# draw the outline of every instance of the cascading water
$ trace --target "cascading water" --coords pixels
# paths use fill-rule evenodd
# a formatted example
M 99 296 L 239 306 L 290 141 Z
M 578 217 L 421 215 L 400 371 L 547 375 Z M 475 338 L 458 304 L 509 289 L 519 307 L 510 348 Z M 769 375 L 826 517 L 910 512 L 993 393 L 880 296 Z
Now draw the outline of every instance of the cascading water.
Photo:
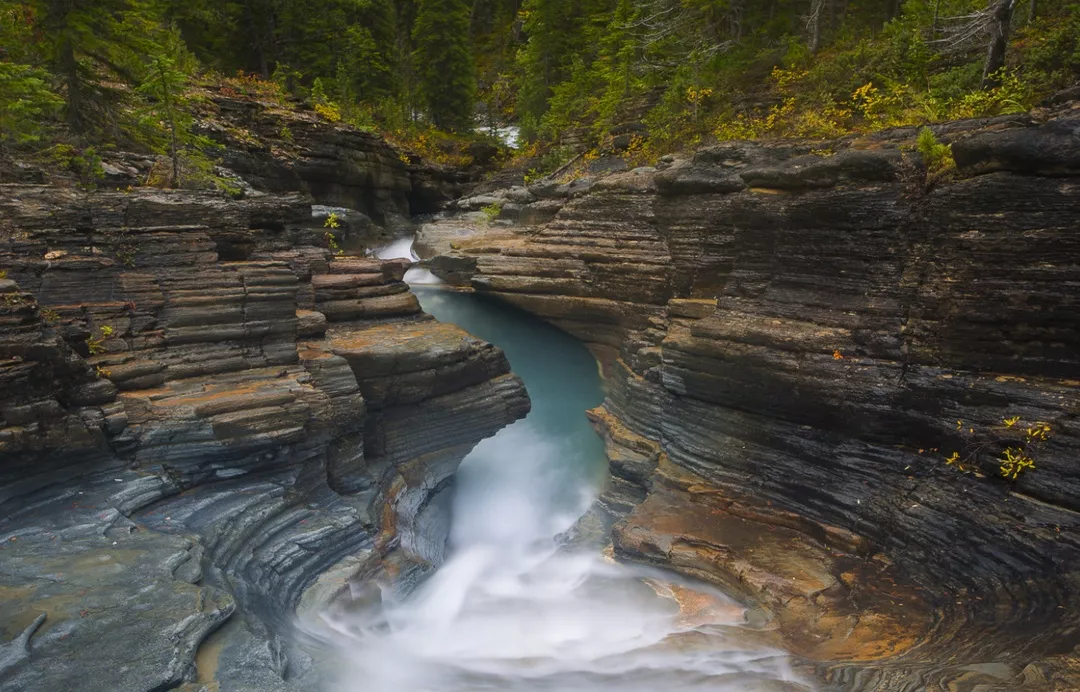
M 420 260 L 413 248 L 414 238 L 402 238 L 379 249 L 375 252 L 375 256 L 383 260 L 396 259 L 406 259 L 416 263 Z M 412 266 L 405 275 L 405 281 L 411 285 L 436 285 L 442 283 L 440 279 L 427 269 L 419 266 Z
M 688 588 L 673 577 L 606 561 L 598 550 L 561 546 L 559 538 L 586 512 L 602 486 L 605 464 L 602 444 L 585 419 L 583 411 L 602 402 L 602 394 L 595 362 L 582 344 L 545 323 L 485 297 L 421 287 L 415 289 L 426 311 L 502 347 L 529 390 L 534 408 L 528 417 L 478 445 L 456 474 L 448 561 L 427 581 L 403 600 L 384 600 L 380 612 L 326 617 L 344 665 L 333 692 L 461 692 L 479 690 L 533 692 L 810 690 L 795 678 L 783 653 L 752 644 L 740 628 L 744 611 L 719 593 L 699 585 Z M 380 257 L 414 257 L 408 240 L 378 252 Z

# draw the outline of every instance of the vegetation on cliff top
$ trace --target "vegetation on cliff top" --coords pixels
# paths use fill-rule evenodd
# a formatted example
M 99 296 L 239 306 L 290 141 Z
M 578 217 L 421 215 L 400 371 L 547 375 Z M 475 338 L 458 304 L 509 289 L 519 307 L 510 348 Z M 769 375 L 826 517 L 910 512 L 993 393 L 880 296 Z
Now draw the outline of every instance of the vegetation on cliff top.
M 0 148 L 23 151 L 36 149 L 90 170 L 102 145 L 139 146 L 169 158 L 161 183 L 206 173 L 207 142 L 198 138 L 191 85 L 237 74 L 306 101 L 327 119 L 383 131 L 418 147 L 446 137 L 435 130 L 468 131 L 515 121 L 539 154 L 561 144 L 580 151 L 626 137 L 644 157 L 707 140 L 780 136 L 825 137 L 892 126 L 1023 111 L 1080 76 L 1080 4 L 1070 0 L 644 0 L 239 0 L 0 0 Z

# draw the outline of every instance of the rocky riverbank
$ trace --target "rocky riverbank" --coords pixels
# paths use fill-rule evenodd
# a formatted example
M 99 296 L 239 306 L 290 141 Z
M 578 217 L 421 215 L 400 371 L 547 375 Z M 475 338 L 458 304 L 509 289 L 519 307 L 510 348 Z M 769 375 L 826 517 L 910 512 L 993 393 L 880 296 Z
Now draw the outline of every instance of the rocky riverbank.
M 444 507 L 450 476 L 473 445 L 529 411 L 528 396 L 499 349 L 424 314 L 402 278 L 408 263 L 367 259 L 358 248 L 405 222 L 413 204 L 429 204 L 447 189 L 437 170 L 401 162 L 389 147 L 369 136 L 292 114 L 296 153 L 285 155 L 270 146 L 229 151 L 234 173 L 245 175 L 249 193 L 239 201 L 214 193 L 142 189 L 88 192 L 52 185 L 0 184 L 0 425 L 0 624 L 0 689 L 203 690 L 291 690 L 318 673 L 293 634 L 297 617 L 317 610 L 358 575 L 379 576 L 404 588 L 440 561 L 447 529 Z M 114 188 L 141 177 L 136 156 L 109 164 Z M 335 242 L 328 242 L 326 218 L 335 213 Z M 255 119 L 263 112 L 233 105 Z
M 1070 604 L 1080 587 L 1080 489 L 1077 485 L 1080 249 L 1075 233 L 1080 207 L 1080 120 L 1074 103 L 1050 112 L 935 127 L 938 138 L 952 145 L 956 171 L 928 171 L 914 151 L 915 129 L 822 143 L 726 143 L 626 173 L 484 193 L 455 203 L 459 216 L 426 226 L 420 238 L 437 275 L 493 294 L 549 320 L 587 342 L 604 365 L 610 395 L 590 416 L 607 441 L 613 482 L 602 500 L 612 516 L 614 550 L 620 558 L 657 564 L 724 585 L 773 623 L 786 647 L 815 662 L 822 679 L 842 689 L 1075 690 L 1078 616 Z M 1008 480 L 999 471 L 1007 449 L 1036 455 L 1035 466 Z M 462 213 L 502 207 L 493 225 Z

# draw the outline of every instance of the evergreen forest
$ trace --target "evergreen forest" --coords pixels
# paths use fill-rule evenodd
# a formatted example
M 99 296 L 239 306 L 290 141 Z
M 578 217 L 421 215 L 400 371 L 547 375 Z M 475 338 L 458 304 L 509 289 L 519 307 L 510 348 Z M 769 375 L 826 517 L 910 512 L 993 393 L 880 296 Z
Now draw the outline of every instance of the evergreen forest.
M 342 121 L 406 144 L 435 136 L 472 139 L 511 125 L 519 129 L 521 146 L 531 154 L 593 150 L 629 134 L 628 148 L 645 159 L 714 140 L 779 137 L 821 138 L 898 126 L 1024 111 L 1074 82 L 1080 72 L 1080 4 L 1070 0 L 522 0 L 0 0 L 0 147 L 5 151 L 59 157 L 75 165 L 92 165 L 94 147 L 134 147 L 172 156 L 173 167 L 206 165 L 208 142 L 199 131 L 199 87 L 215 83 L 308 106 L 330 121 Z

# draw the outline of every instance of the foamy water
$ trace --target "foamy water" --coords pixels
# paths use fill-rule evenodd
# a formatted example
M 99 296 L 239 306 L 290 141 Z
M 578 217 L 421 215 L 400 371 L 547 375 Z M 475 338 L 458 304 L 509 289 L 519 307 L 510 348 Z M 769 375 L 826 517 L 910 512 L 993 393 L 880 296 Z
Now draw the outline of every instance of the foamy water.
M 418 263 L 420 259 L 413 249 L 414 241 L 413 237 L 406 237 L 395 241 L 375 251 L 374 254 L 377 258 L 385 260 L 394 259 L 405 259 Z M 437 285 L 443 283 L 440 279 L 427 269 L 419 266 L 413 266 L 405 274 L 404 280 L 411 285 Z
M 603 447 L 582 413 L 603 399 L 594 361 L 580 343 L 529 316 L 478 297 L 424 288 L 417 291 L 426 310 L 504 348 L 515 371 L 525 380 L 534 404 L 531 415 L 478 445 L 456 474 L 448 561 L 427 581 L 400 601 L 385 591 L 381 607 L 324 616 L 324 638 L 340 651 L 341 669 L 330 687 L 335 692 L 459 692 L 487 690 L 522 692 L 610 692 L 810 690 L 797 682 L 783 653 L 749 644 L 750 639 L 740 635 L 743 611 L 720 593 L 699 585 L 682 585 L 673 577 L 604 560 L 598 549 L 568 548 L 559 539 L 592 504 L 603 482 Z

